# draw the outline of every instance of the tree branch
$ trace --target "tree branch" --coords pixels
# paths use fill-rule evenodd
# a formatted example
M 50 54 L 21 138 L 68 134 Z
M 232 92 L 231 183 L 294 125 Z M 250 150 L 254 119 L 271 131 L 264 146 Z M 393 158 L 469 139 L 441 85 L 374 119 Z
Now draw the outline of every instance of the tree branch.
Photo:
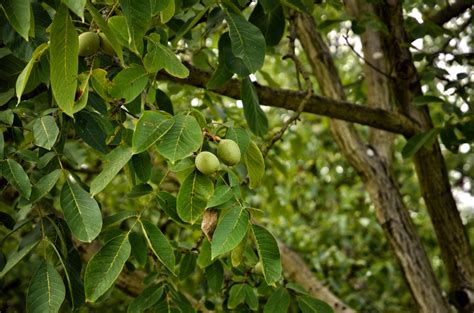
M 429 16 L 429 20 L 434 23 L 441 26 L 453 18 L 457 17 L 470 8 L 474 5 L 474 2 L 471 0 L 458 0 L 450 6 L 449 4 L 435 13 Z
M 303 112 L 329 117 L 372 127 L 407 136 L 411 136 L 419 131 L 419 127 L 409 119 L 397 113 L 377 108 L 360 105 L 347 101 L 336 100 L 331 98 L 316 95 L 312 95 L 305 105 Z M 277 89 L 255 83 L 261 105 L 284 108 L 290 110 L 297 111 L 299 106 L 307 94 L 307 92 L 284 89 Z M 185 79 L 180 79 L 163 72 L 159 73 L 157 79 L 166 80 L 189 85 L 201 88 L 205 88 L 211 74 L 208 72 L 200 70 L 187 63 L 186 65 L 190 72 L 189 76 Z M 224 96 L 240 99 L 240 82 L 236 79 L 232 79 L 224 85 L 213 91 Z

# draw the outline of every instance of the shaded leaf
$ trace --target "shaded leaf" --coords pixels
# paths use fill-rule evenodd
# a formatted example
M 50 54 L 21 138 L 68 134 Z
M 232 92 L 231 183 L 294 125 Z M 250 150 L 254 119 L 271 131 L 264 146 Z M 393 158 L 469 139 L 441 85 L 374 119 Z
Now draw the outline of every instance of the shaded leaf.
M 0 278 L 1 280 L 4 276 L 6 274 L 20 261 L 37 246 L 40 241 L 40 238 L 36 238 L 38 239 L 33 240 L 19 250 L 14 252 L 9 256 L 5 265 L 0 273 Z
M 114 78 L 110 87 L 109 91 L 110 95 L 116 98 L 125 98 L 125 103 L 129 103 L 138 97 L 145 88 L 148 82 L 148 74 L 142 66 L 138 65 L 133 65 L 130 67 L 124 69 L 117 74 Z
M 255 87 L 249 78 L 243 78 L 241 86 L 241 98 L 243 103 L 244 109 L 244 113 L 245 117 L 250 129 L 254 134 L 258 136 L 262 136 L 266 134 L 268 130 L 268 121 L 266 116 L 260 106 L 257 93 Z
M 273 292 L 268 299 L 264 307 L 264 313 L 284 313 L 288 312 L 288 310 L 290 303 L 290 296 L 288 292 L 285 288 L 279 288 Z
M 145 55 L 143 63 L 148 72 L 155 73 L 161 69 L 165 69 L 170 75 L 180 78 L 185 78 L 189 75 L 189 71 L 186 66 L 182 64 L 180 59 L 175 55 L 173 51 L 166 46 L 162 45 L 159 40 L 159 36 L 156 34 L 151 34 L 148 38 L 149 45 L 148 46 L 148 53 Z
M 145 34 L 151 23 L 152 14 L 151 10 L 150 1 L 141 1 L 123 0 L 119 0 L 120 5 L 122 9 L 123 15 L 126 17 L 130 35 L 129 41 L 131 50 L 138 54 L 138 47 L 142 45 L 142 40 Z
M 56 124 L 55 120 L 51 115 L 47 115 L 42 117 L 35 119 L 33 126 L 33 134 L 35 145 L 50 150 L 54 145 L 58 137 L 59 133 L 59 129 Z
M 55 185 L 59 178 L 62 172 L 59 168 L 46 175 L 41 178 L 33 187 L 30 199 L 31 204 L 32 203 L 40 199 L 50 192 Z
M 249 187 L 252 189 L 259 185 L 263 177 L 265 170 L 265 164 L 260 150 L 257 145 L 253 142 L 251 142 L 246 153 L 245 153 L 243 158 L 247 168 L 250 184 L 249 182 Z
M 282 270 L 282 265 L 281 265 L 279 249 L 276 241 L 272 234 L 262 227 L 257 225 L 252 225 L 253 232 L 260 261 L 263 267 L 263 273 L 266 281 L 268 285 L 273 285 L 280 279 Z
M 10 159 L 6 159 L 0 163 L 0 173 L 24 198 L 29 199 L 32 191 L 31 184 L 27 174 L 21 165 L 14 160 Z
M 91 184 L 91 188 L 90 192 L 92 196 L 93 196 L 102 191 L 118 173 L 128 162 L 132 156 L 132 148 L 124 146 L 119 146 L 112 150 L 106 157 L 106 162 L 100 174 L 94 178 Z
M 163 294 L 164 288 L 161 284 L 154 284 L 146 288 L 129 304 L 127 312 L 130 313 L 135 313 L 143 312 L 151 307 L 158 302 L 161 298 Z
M 236 142 L 239 146 L 240 151 L 243 156 L 246 152 L 250 143 L 251 139 L 249 134 L 248 131 L 242 128 L 236 128 L 232 127 L 227 130 L 226 135 L 226 139 L 230 139 Z
M 175 262 L 175 257 L 173 249 L 169 242 L 165 236 L 157 226 L 150 222 L 142 219 L 141 223 L 145 237 L 150 247 L 161 263 L 173 273 L 174 273 Z
M 62 0 L 69 8 L 72 11 L 79 17 L 80 17 L 83 22 L 84 22 L 84 9 L 86 2 L 86 0 Z
M 224 269 L 221 262 L 217 260 L 207 267 L 206 266 L 205 272 L 209 289 L 214 293 L 217 293 L 221 291 L 223 282 L 224 280 Z
M 99 252 L 96 253 L 89 261 L 86 268 L 84 276 L 84 284 L 87 301 L 94 302 L 110 288 L 118 277 L 131 253 L 131 247 L 127 235 L 119 235 L 106 243 Z
M 30 60 L 22 71 L 18 76 L 16 82 L 16 87 L 15 85 L 17 99 L 18 99 L 17 103 L 20 103 L 22 94 L 23 94 L 34 66 L 39 60 L 42 55 L 48 48 L 48 44 L 44 43 L 36 48 L 32 55 Z
M 98 205 L 94 198 L 93 198 L 75 182 L 68 179 L 64 184 L 61 192 L 60 199 L 61 208 L 63 209 L 65 219 L 74 236 L 81 241 L 90 242 L 96 238 L 100 232 L 102 227 L 102 216 Z
M 235 284 L 230 288 L 228 301 L 226 306 L 230 309 L 234 309 L 240 304 L 244 302 L 245 298 L 245 288 L 246 284 Z
M 265 44 L 265 38 L 257 27 L 246 20 L 240 15 L 230 12 L 226 12 L 226 20 L 229 25 L 229 35 L 231 40 L 233 53 L 236 57 L 240 58 L 249 70 L 252 73 L 260 69 L 264 62 L 266 45 Z
M 178 193 L 177 200 L 177 213 L 182 220 L 189 223 L 195 223 L 200 218 L 204 211 L 208 200 L 212 195 L 214 188 L 213 184 L 210 178 L 196 171 L 191 172 L 183 182 Z
M 1 5 L 10 24 L 27 42 L 28 40 L 28 35 L 30 31 L 30 24 L 31 26 L 30 18 L 32 17 L 31 12 L 30 0 L 2 0 Z
M 313 298 L 309 296 L 302 295 L 297 297 L 297 302 L 299 307 L 303 313 L 332 313 L 335 311 L 328 304 L 320 300 Z
M 32 277 L 28 291 L 26 302 L 27 312 L 35 313 L 58 312 L 65 298 L 66 290 L 62 278 L 53 265 L 43 262 Z
M 425 145 L 431 145 L 441 130 L 442 129 L 434 128 L 424 133 L 419 133 L 410 138 L 403 148 L 402 153 L 403 158 L 408 158 L 412 157 L 415 153 Z

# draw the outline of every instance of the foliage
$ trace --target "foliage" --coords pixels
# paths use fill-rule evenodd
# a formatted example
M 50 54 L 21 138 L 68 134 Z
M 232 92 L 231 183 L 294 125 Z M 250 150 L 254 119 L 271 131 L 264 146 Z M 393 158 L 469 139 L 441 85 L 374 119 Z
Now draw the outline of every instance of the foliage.
M 274 146 L 264 158 L 259 148 L 288 115 L 287 111 L 261 109 L 254 79 L 274 87 L 298 88 L 294 66 L 280 57 L 286 53 L 287 16 L 290 9 L 314 12 L 321 32 L 344 31 L 344 22 L 352 19 L 339 11 L 338 1 L 324 1 L 316 7 L 311 1 L 235 1 L 189 0 L 111 1 L 3 0 L 0 18 L 0 185 L 2 189 L 0 224 L 0 281 L 6 291 L 0 297 L 0 311 L 7 307 L 17 311 L 46 312 L 119 309 L 134 312 L 167 310 L 189 312 L 197 309 L 278 312 L 332 312 L 330 307 L 283 278 L 279 250 L 273 232 L 303 254 L 318 276 L 355 308 L 368 311 L 407 310 L 411 305 L 409 294 L 376 225 L 372 207 L 363 192 L 360 179 L 336 151 L 325 122 L 309 117 L 287 132 L 284 143 Z M 430 67 L 434 53 L 416 53 L 429 94 L 414 100 L 420 105 L 434 106 L 437 125 L 432 131 L 416 135 L 406 143 L 396 142 L 399 164 L 439 136 L 447 149 L 456 153 L 461 145 L 473 141 L 472 120 L 457 104 L 468 97 L 469 81 L 464 77 L 444 81 L 444 90 L 455 88 L 457 98 L 439 96 L 430 78 L 448 75 L 436 67 Z M 227 138 L 238 143 L 242 161 L 233 167 L 221 162 L 217 172 L 206 177 L 195 168 L 195 157 L 202 151 L 217 152 L 218 142 Z M 357 59 L 346 49 L 336 61 L 349 69 L 341 78 L 351 87 L 351 100 L 364 101 L 364 87 L 357 73 L 361 70 Z M 213 73 L 205 89 L 190 88 L 169 82 L 162 77 L 186 78 L 190 73 L 188 64 Z M 409 207 L 421 207 L 411 168 L 400 166 L 394 169 L 403 181 Z M 101 48 L 90 57 L 78 57 L 79 34 L 90 31 L 101 34 Z M 236 104 L 211 92 L 233 77 L 241 81 L 240 102 Z M 431 257 L 436 260 L 436 247 L 426 216 L 412 209 Z M 414 39 L 428 34 L 441 42 L 443 34 L 437 29 L 407 19 L 407 28 Z M 368 15 L 363 21 L 352 21 L 352 31 L 357 34 L 370 27 L 384 31 L 384 23 Z M 462 168 L 468 156 L 450 155 L 448 160 L 467 178 L 474 168 Z M 123 290 L 119 275 L 131 275 L 141 287 L 136 293 Z M 434 268 L 443 280 L 438 261 Z

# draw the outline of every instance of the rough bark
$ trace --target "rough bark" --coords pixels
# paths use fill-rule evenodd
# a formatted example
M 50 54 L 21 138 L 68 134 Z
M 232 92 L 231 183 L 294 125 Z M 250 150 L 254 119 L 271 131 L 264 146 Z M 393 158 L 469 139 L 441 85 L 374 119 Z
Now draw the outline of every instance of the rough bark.
M 405 117 L 397 113 L 374 107 L 365 106 L 317 95 L 313 95 L 305 106 L 304 112 L 320 115 L 356 123 L 408 136 L 416 133 L 418 129 L 417 125 Z M 265 86 L 255 83 L 260 103 L 265 106 L 278 107 L 296 111 L 299 105 L 306 95 L 307 92 L 283 89 L 277 89 Z M 187 64 L 190 73 L 188 77 L 184 79 L 174 77 L 165 73 L 160 73 L 157 79 L 172 81 L 197 87 L 205 88 L 211 74 L 205 71 L 199 70 L 191 65 Z M 219 94 L 240 100 L 240 81 L 233 79 L 213 91 Z
M 283 243 L 279 241 L 279 246 L 282 265 L 284 269 L 284 274 L 288 280 L 296 282 L 302 286 L 309 294 L 328 303 L 334 309 L 335 313 L 351 313 L 356 312 L 345 304 L 339 299 L 326 287 L 319 281 L 315 277 L 309 268 L 298 254 L 293 251 Z
M 346 122 L 335 120 L 331 120 L 330 124 L 331 130 L 337 142 L 348 161 L 361 175 L 375 207 L 378 221 L 382 226 L 399 262 L 414 298 L 421 312 L 449 312 L 449 306 L 442 295 L 441 290 L 432 270 L 431 266 L 400 195 L 397 184 L 389 170 L 384 163 L 384 159 L 376 151 L 361 143 L 352 125 Z M 336 69 L 327 47 L 320 36 L 316 31 L 313 19 L 308 15 L 297 13 L 297 25 L 299 39 L 310 63 L 323 95 L 340 100 L 345 100 L 345 94 Z
M 450 301 L 462 312 L 472 312 L 474 308 L 474 258 L 467 234 L 463 224 L 451 191 L 446 166 L 437 140 L 431 147 L 420 149 L 414 157 L 414 161 L 419 182 L 424 200 L 434 228 L 441 251 L 441 256 L 447 271 L 450 284 Z M 386 49 L 396 77 L 393 84 L 393 88 L 397 96 L 397 105 L 404 114 L 417 122 L 426 132 L 433 127 L 427 106 L 420 108 L 411 104 L 413 98 L 422 94 L 420 81 L 408 47 L 407 35 L 403 25 L 403 15 L 402 6 L 399 1 L 392 0 L 380 7 L 378 12 L 380 17 L 385 21 L 389 29 L 390 33 L 386 40 Z

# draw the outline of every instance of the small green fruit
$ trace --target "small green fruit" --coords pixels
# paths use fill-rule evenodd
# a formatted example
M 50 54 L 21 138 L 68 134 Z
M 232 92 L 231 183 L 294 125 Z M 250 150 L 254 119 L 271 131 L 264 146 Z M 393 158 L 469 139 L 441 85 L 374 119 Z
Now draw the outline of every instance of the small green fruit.
M 214 154 L 210 152 L 205 151 L 199 153 L 196 158 L 195 161 L 196 168 L 202 173 L 206 175 L 210 175 L 214 173 L 219 170 L 220 166 L 219 160 Z
M 231 166 L 235 165 L 240 162 L 241 156 L 241 154 L 240 149 L 238 145 L 235 141 L 229 139 L 225 139 L 220 141 L 217 148 L 217 154 L 220 159 L 225 164 L 229 166 Z
M 100 45 L 100 39 L 98 34 L 94 32 L 85 32 L 79 35 L 79 53 L 78 51 L 79 56 L 89 56 L 95 54 L 98 49 Z
M 105 54 L 112 56 L 115 56 L 115 52 L 110 42 L 104 33 L 99 33 L 100 41 L 100 45 Z

